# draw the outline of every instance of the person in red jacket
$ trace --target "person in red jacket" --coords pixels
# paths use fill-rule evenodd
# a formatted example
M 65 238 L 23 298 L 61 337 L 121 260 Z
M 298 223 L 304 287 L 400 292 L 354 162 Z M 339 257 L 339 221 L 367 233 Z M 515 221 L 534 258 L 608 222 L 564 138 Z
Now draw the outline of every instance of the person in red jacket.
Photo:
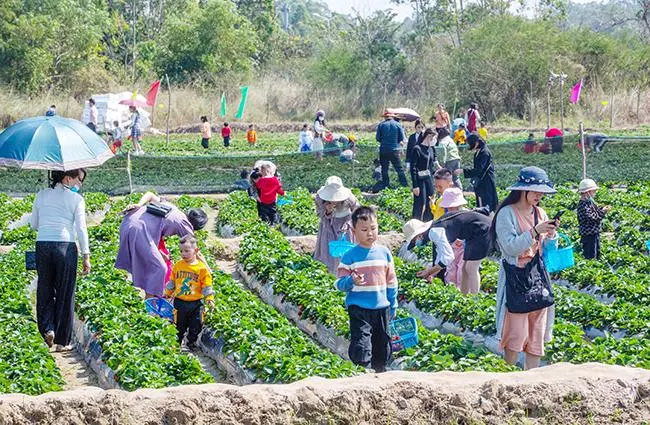
M 221 134 L 223 139 L 224 147 L 229 147 L 230 143 L 231 135 L 231 129 L 228 122 L 225 122 L 221 130 Z
M 277 199 L 277 195 L 284 195 L 285 193 L 278 178 L 274 174 L 274 167 L 272 163 L 265 163 L 259 168 L 262 176 L 255 183 L 259 196 L 258 212 L 260 219 L 272 225 L 276 223 L 277 211 L 276 203 Z

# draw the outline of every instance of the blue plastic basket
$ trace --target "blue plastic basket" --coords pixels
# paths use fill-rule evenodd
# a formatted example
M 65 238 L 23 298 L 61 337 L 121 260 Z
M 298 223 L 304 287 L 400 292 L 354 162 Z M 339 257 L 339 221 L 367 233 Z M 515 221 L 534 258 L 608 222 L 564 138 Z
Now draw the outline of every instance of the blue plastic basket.
M 567 246 L 563 248 L 556 248 L 548 244 L 544 251 L 544 263 L 548 272 L 551 273 L 555 273 L 574 266 L 575 265 L 573 244 L 567 235 L 559 232 L 558 236 L 562 238 L 566 242 Z
M 330 241 L 328 245 L 330 255 L 333 257 L 338 258 L 342 257 L 345 253 L 355 246 L 355 244 L 346 240 L 345 234 L 342 234 L 339 240 L 334 241 Z
M 401 319 L 397 319 L 390 322 L 390 327 L 389 331 L 391 338 L 392 351 L 397 352 L 407 348 L 412 347 L 418 344 L 418 338 L 417 323 L 414 318 L 405 318 Z
M 293 200 L 291 196 L 288 196 L 284 197 L 279 197 L 277 202 L 277 206 L 280 207 L 285 205 L 289 205 L 293 203 Z
M 146 311 L 150 314 L 158 316 L 171 322 L 175 321 L 174 320 L 174 308 L 172 304 L 167 300 L 163 298 L 157 298 L 153 297 L 145 300 Z

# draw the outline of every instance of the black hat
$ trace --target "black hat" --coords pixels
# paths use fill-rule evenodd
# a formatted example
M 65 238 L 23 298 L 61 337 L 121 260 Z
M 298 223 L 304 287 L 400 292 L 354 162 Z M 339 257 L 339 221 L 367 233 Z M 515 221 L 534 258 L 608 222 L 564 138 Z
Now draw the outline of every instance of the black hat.
M 198 208 L 191 208 L 186 214 L 188 220 L 192 226 L 194 230 L 201 230 L 207 224 L 208 218 L 207 214 L 202 209 Z

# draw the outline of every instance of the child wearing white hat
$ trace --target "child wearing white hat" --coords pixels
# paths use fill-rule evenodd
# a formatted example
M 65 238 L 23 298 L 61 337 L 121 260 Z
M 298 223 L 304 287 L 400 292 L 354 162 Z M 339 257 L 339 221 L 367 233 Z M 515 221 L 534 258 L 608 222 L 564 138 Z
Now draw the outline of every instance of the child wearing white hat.
M 578 204 L 577 210 L 577 214 L 583 252 L 584 257 L 588 259 L 600 259 L 600 243 L 601 223 L 610 208 L 609 206 L 601 207 L 597 206 L 593 198 L 599 188 L 593 179 L 583 179 L 580 183 L 578 188 L 581 198 Z

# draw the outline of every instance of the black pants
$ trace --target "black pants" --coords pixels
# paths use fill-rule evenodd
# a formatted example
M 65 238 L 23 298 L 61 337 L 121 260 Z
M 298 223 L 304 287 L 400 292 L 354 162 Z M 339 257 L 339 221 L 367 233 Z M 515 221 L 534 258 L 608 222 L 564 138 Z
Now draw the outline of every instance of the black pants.
M 206 149 L 210 148 L 209 147 L 209 138 L 202 138 L 201 143 L 202 147 Z
M 389 168 L 389 164 L 393 163 L 392 164 L 398 176 L 401 186 L 406 186 L 408 185 L 406 177 L 399 154 L 398 150 L 387 152 L 379 152 L 379 158 L 381 167 L 382 183 L 383 187 L 385 188 L 389 187 L 389 176 L 388 172 Z
M 67 345 L 71 344 L 74 319 L 74 305 L 77 273 L 78 251 L 75 243 L 65 242 L 36 242 L 36 266 L 38 275 L 37 298 L 37 320 L 39 330 L 43 335 L 52 330 L 55 334 L 54 344 Z
M 356 364 L 365 367 L 371 366 L 377 372 L 384 372 L 391 355 L 391 340 L 388 332 L 389 318 L 389 307 L 376 310 L 365 309 L 351 304 L 348 309 L 350 323 L 351 337 L 349 349 L 348 353 L 351 361 Z
M 598 138 L 594 138 L 593 145 L 593 149 L 597 152 L 601 152 L 604 148 L 604 147 L 607 142 L 607 138 L 601 137 L 596 137 Z
M 94 132 L 96 132 L 96 125 L 94 123 L 90 122 L 88 124 L 87 122 L 87 127 L 91 129 Z
M 202 308 L 203 304 L 202 300 L 190 301 L 186 301 L 176 298 L 174 300 L 174 307 L 176 310 L 176 325 L 179 344 L 181 345 L 186 332 L 188 344 L 195 344 L 202 329 Z
M 432 220 L 433 216 L 430 205 L 429 198 L 434 196 L 435 189 L 431 175 L 421 179 L 416 176 L 416 180 L 417 186 L 420 190 L 419 196 L 414 196 L 413 205 L 412 218 L 426 222 Z
M 271 225 L 276 224 L 277 208 L 275 202 L 271 204 L 266 204 L 259 202 L 258 205 L 258 213 L 261 220 Z
M 229 136 L 227 137 L 223 137 L 224 148 L 225 147 L 229 147 L 230 145 L 230 138 Z
M 551 143 L 552 153 L 562 153 L 563 151 L 563 147 L 564 139 L 562 136 L 559 136 L 551 138 Z
M 584 257 L 587 259 L 600 259 L 600 234 L 595 234 L 591 235 L 581 235 L 581 241 L 583 252 Z

